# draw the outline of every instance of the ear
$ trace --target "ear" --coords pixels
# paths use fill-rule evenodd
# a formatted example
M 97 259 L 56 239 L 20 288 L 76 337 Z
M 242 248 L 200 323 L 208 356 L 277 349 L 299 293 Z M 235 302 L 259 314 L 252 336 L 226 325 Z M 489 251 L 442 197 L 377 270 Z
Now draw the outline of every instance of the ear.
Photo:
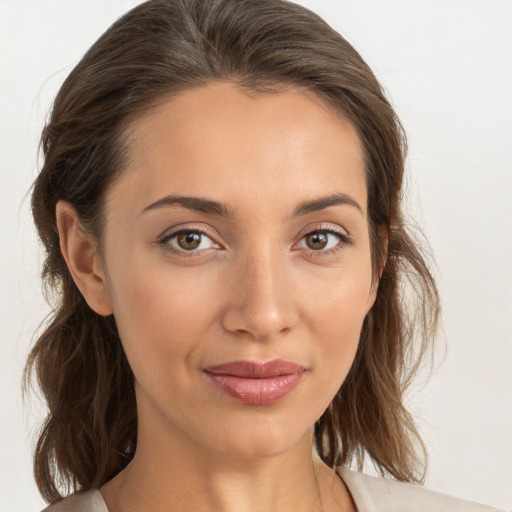
M 111 299 L 107 289 L 105 275 L 101 258 L 97 248 L 96 240 L 90 235 L 84 232 L 80 225 L 78 214 L 74 208 L 67 202 L 59 201 L 56 207 L 56 218 L 59 235 L 61 251 L 73 279 L 89 306 L 97 313 L 103 316 L 109 316 L 113 311 Z

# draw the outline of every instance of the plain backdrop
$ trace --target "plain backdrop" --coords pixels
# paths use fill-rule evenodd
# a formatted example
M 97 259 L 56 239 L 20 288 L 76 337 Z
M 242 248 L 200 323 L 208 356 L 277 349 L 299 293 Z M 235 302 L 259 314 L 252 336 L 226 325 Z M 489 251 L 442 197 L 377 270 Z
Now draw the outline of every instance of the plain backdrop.
M 414 388 L 408 400 L 423 433 L 431 457 L 426 487 L 512 510 L 512 224 L 512 2 L 507 0 L 319 0 L 299 1 L 321 15 L 359 50 L 382 82 L 404 124 L 409 137 L 408 182 L 408 207 L 429 238 L 437 261 L 436 273 L 442 297 L 444 334 L 440 338 L 447 352 L 443 363 L 439 362 L 427 385 Z M 37 326 L 47 312 L 38 280 L 42 258 L 29 214 L 29 188 L 37 172 L 37 145 L 40 132 L 58 86 L 90 45 L 116 18 L 137 3 L 133 0 L 0 0 L 0 276 L 0 364 L 2 413 L 0 423 L 0 512 L 39 511 L 43 505 L 31 477 L 31 452 L 34 433 L 44 411 L 36 396 L 23 403 L 20 390 L 22 369 Z

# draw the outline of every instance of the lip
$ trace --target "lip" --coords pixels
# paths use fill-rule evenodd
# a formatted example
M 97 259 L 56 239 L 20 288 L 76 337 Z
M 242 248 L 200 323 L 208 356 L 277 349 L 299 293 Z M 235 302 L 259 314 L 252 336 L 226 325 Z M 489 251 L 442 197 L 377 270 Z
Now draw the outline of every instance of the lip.
M 275 360 L 262 363 L 254 361 L 236 361 L 209 367 L 204 370 L 211 383 L 222 392 L 242 403 L 253 405 L 266 405 L 274 403 L 280 400 L 290 393 L 300 382 L 306 370 L 305 368 L 289 361 L 281 360 Z

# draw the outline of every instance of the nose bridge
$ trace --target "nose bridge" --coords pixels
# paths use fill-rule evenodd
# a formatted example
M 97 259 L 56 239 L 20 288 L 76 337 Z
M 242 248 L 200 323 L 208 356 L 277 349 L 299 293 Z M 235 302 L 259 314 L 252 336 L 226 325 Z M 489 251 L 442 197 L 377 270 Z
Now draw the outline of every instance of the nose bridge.
M 293 285 L 284 250 L 267 243 L 250 248 L 237 256 L 236 271 L 232 274 L 234 291 L 233 297 L 225 313 L 223 321 L 226 329 L 232 332 L 242 333 L 250 335 L 256 339 L 262 340 L 287 331 L 292 328 L 298 317 L 294 300 Z

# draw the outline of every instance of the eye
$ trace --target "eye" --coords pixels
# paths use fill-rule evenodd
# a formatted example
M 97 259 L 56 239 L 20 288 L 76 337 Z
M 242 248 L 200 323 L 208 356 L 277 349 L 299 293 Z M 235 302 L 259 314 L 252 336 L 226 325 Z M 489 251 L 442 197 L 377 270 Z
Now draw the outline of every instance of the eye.
M 332 229 L 319 229 L 306 233 L 300 241 L 298 245 L 299 248 L 308 249 L 317 252 L 330 253 L 340 248 L 345 245 L 349 245 L 353 242 L 346 233 Z
M 160 240 L 160 244 L 173 252 L 187 252 L 191 253 L 209 249 L 219 247 L 205 232 L 195 229 L 182 229 L 180 230 L 166 235 Z

